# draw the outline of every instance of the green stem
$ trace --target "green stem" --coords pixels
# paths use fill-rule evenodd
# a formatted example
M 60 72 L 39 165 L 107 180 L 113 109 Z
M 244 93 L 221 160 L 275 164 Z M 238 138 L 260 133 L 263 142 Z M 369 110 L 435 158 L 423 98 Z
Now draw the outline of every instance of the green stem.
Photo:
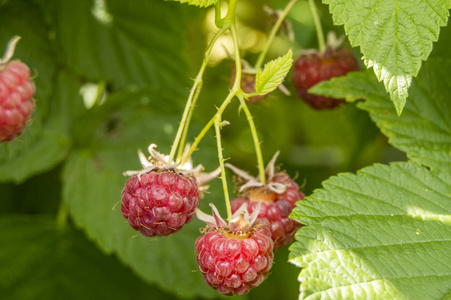
M 186 163 L 189 158 L 196 149 L 199 143 L 203 138 L 210 128 L 214 125 L 215 119 L 218 114 L 221 116 L 225 109 L 237 93 L 235 90 L 235 92 L 231 91 L 227 97 L 218 109 L 217 112 L 214 117 L 209 120 L 209 121 L 204 127 L 195 139 L 188 152 L 185 156 L 183 156 L 181 163 L 182 165 Z
M 268 37 L 268 39 L 263 50 L 260 54 L 258 58 L 254 68 L 257 70 L 261 68 L 262 65 L 269 48 L 273 41 L 283 22 L 288 14 L 291 10 L 294 5 L 297 1 L 298 0 L 291 0 L 287 5 L 281 15 L 278 19 L 271 31 Z
M 239 99 L 241 104 L 241 108 L 244 112 L 247 118 L 250 128 L 255 148 L 257 159 L 259 175 L 260 182 L 265 185 L 266 185 L 265 167 L 264 165 L 262 153 L 260 143 L 255 125 L 252 114 L 251 114 L 249 109 L 242 95 L 237 95 Z
M 61 201 L 57 215 L 57 219 L 56 221 L 57 225 L 57 229 L 61 232 L 62 232 L 65 230 L 67 222 L 69 209 L 67 203 L 63 201 Z
M 220 131 L 221 123 L 221 116 L 219 113 L 215 115 L 214 120 L 215 130 L 217 142 L 218 155 L 221 173 L 221 179 L 222 181 L 225 200 L 228 219 L 228 220 L 232 220 L 232 213 L 229 196 L 227 184 L 226 172 L 224 164 L 224 160 L 222 151 L 222 147 Z
M 173 161 L 178 147 L 179 147 L 180 140 L 184 131 L 188 131 L 189 123 L 191 118 L 188 118 L 189 112 L 194 107 L 198 97 L 200 90 L 202 86 L 202 78 L 207 65 L 214 45 L 219 38 L 230 26 L 225 25 L 218 31 L 210 42 L 205 52 L 203 62 L 199 71 L 196 77 L 195 81 L 191 90 L 183 113 L 181 122 L 178 129 L 176 136 L 173 143 L 169 157 L 169 164 Z M 182 153 L 184 144 L 180 146 Z
M 326 49 L 326 45 L 323 31 L 318 13 L 318 12 L 315 5 L 314 0 L 309 0 L 310 7 L 313 19 L 314 19 L 315 29 L 316 29 L 320 53 L 324 53 Z
M 214 117 L 210 119 L 210 120 L 195 139 L 188 152 L 182 159 L 181 164 L 185 164 L 189 158 L 196 149 L 199 143 L 203 138 L 208 131 L 213 125 L 217 114 L 222 115 L 224 111 L 231 101 L 238 93 L 242 93 L 240 86 L 241 80 L 241 61 L 239 52 L 238 43 L 235 24 L 235 19 L 230 19 L 230 16 L 235 16 L 229 12 L 226 21 L 223 28 L 227 27 L 230 31 L 234 44 L 235 54 L 235 58 L 236 74 L 234 83 L 231 90 L 229 94 L 218 109 Z M 229 6 L 230 7 L 234 1 L 236 6 L 236 0 L 232 0 Z
M 183 154 L 184 149 L 188 132 L 188 130 L 191 118 L 195 107 L 195 103 L 196 103 L 200 93 L 202 86 L 203 82 L 201 81 L 194 97 L 192 105 L 190 107 L 187 118 L 187 126 L 185 126 L 183 131 L 178 152 L 177 156 L 176 161 L 180 161 Z
M 222 28 L 224 24 L 224 19 L 222 18 L 221 11 L 221 0 L 218 0 L 215 5 L 215 24 L 218 28 Z

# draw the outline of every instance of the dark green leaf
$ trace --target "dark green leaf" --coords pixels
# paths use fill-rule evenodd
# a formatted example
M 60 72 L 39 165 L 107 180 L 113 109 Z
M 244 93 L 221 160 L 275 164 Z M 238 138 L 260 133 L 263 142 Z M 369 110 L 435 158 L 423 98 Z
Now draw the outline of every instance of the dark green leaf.
M 56 28 L 57 41 L 60 46 L 65 63 L 80 76 L 94 82 L 104 80 L 119 88 L 124 88 L 129 85 L 136 86 L 149 86 L 183 90 L 188 79 L 179 75 L 186 67 L 183 57 L 185 22 L 186 17 L 176 3 L 169 3 L 162 1 L 148 1 L 144 0 L 128 1 L 113 0 L 109 1 L 100 1 L 82 0 L 77 2 L 69 1 L 41 1 L 44 10 L 48 10 Z
M 338 97 L 346 97 L 349 101 L 365 98 L 366 102 L 359 104 L 360 107 L 368 111 L 373 119 L 394 146 L 406 152 L 409 158 L 432 168 L 433 171 L 442 172 L 449 172 L 451 168 L 451 101 L 451 75 L 449 71 L 451 67 L 451 60 L 435 59 L 430 59 L 424 66 L 418 77 L 414 79 L 410 94 L 409 101 L 402 116 L 398 117 L 390 108 L 389 98 L 385 95 L 383 89 L 369 73 L 352 73 L 346 77 L 336 78 L 331 81 L 322 83 L 313 88 L 312 91 L 323 95 Z
M 2 264 L 0 271 L 0 293 L 3 299 L 114 299 L 145 298 L 151 295 L 157 298 L 164 297 L 163 293 L 146 285 L 129 270 L 124 267 L 114 258 L 103 255 L 99 250 L 86 240 L 80 232 L 75 231 L 67 225 L 64 231 L 57 230 L 57 225 L 53 218 L 38 216 L 12 215 L 0 217 L 0 260 Z

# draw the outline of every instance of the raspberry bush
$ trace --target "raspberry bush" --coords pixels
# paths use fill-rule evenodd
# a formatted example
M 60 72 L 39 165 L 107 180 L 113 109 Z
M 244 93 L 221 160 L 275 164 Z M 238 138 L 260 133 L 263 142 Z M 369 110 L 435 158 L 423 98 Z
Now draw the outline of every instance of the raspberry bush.
M 0 49 L 4 55 L 0 64 L 0 121 L 2 125 L 0 149 L 0 293 L 4 299 L 80 299 L 93 298 L 217 299 L 228 297 L 255 299 L 445 299 L 450 290 L 450 206 L 451 134 L 449 26 L 450 1 L 380 2 L 375 6 L 363 1 L 236 0 L 34 1 L 0 1 Z M 303 89 L 311 95 L 348 102 L 331 110 L 315 110 L 298 98 L 296 59 L 307 53 L 327 53 L 324 31 L 343 38 L 342 48 L 360 65 L 361 70 L 338 75 L 317 84 L 312 75 L 306 76 L 313 83 Z M 22 36 L 14 51 L 6 50 L 13 36 Z M 210 211 L 215 206 L 212 217 L 202 213 Z M 276 162 L 270 157 L 280 151 Z

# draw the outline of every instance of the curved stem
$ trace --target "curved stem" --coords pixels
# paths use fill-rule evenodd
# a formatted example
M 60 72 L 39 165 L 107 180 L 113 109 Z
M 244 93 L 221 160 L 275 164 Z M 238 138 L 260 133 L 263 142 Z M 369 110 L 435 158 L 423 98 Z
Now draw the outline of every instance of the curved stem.
M 273 41 L 283 22 L 288 14 L 291 10 L 294 5 L 297 1 L 298 0 L 291 0 L 287 5 L 275 24 L 272 29 L 268 37 L 268 39 L 263 50 L 260 54 L 254 67 L 257 71 L 262 65 L 265 57 Z
M 215 24 L 218 28 L 222 28 L 224 23 L 224 19 L 222 18 L 221 11 L 221 0 L 218 0 L 215 5 Z
M 225 109 L 231 101 L 236 94 L 238 92 L 234 91 L 236 92 L 231 91 L 227 97 L 218 109 L 216 114 L 209 121 L 204 127 L 195 139 L 189 150 L 186 155 L 182 157 L 181 165 L 185 164 L 189 158 L 196 149 L 199 143 L 203 138 L 210 128 L 214 125 L 215 119 L 218 114 L 221 116 Z
M 215 115 L 214 120 L 215 130 L 217 143 L 218 155 L 221 173 L 221 177 L 226 205 L 228 220 L 232 220 L 232 213 L 229 196 L 227 184 L 226 172 L 224 164 L 224 160 L 222 151 L 222 147 L 220 131 L 221 123 L 221 116 L 219 113 Z
M 184 128 L 179 145 L 178 150 L 176 161 L 180 161 L 185 147 L 190 121 L 198 98 L 203 84 L 203 82 L 201 81 L 198 88 L 194 97 L 192 105 L 190 107 L 187 118 L 187 124 Z
M 241 106 L 240 107 L 244 112 L 247 118 L 250 128 L 253 140 L 257 158 L 258 167 L 259 175 L 259 179 L 262 184 L 266 185 L 265 167 L 264 165 L 262 153 L 260 143 L 254 121 L 253 122 L 253 117 L 249 110 L 249 109 L 242 95 L 237 95 L 240 101 Z
M 232 15 L 234 18 L 234 14 L 230 14 L 230 11 L 229 11 L 226 22 L 223 27 L 229 29 L 234 43 L 235 54 L 235 58 L 236 74 L 235 80 L 231 90 L 229 94 L 218 109 L 218 110 L 214 117 L 208 122 L 199 134 L 195 139 L 188 152 L 182 159 L 181 164 L 185 164 L 189 158 L 196 149 L 199 143 L 214 123 L 215 118 L 218 113 L 221 117 L 224 111 L 233 98 L 239 93 L 241 93 L 240 82 L 241 84 L 241 62 L 238 45 L 238 42 L 235 24 L 235 19 L 228 19 Z M 236 0 L 231 0 L 231 5 L 234 1 L 236 6 Z
M 173 143 L 169 157 L 169 164 L 173 161 L 178 147 L 179 147 L 180 140 L 184 131 L 187 132 L 188 130 L 190 120 L 189 115 L 189 111 L 193 109 L 197 100 L 200 90 L 202 86 L 202 77 L 207 65 L 214 45 L 219 38 L 230 26 L 225 25 L 218 31 L 210 42 L 205 52 L 203 62 L 199 71 L 197 75 L 194 83 L 189 95 L 179 127 L 175 138 Z M 183 152 L 184 145 L 180 145 L 181 151 Z
M 319 48 L 320 53 L 324 53 L 326 49 L 326 45 L 323 31 L 318 13 L 318 12 L 315 5 L 314 0 L 309 0 L 310 7 L 314 21 L 316 31 L 318 40 Z

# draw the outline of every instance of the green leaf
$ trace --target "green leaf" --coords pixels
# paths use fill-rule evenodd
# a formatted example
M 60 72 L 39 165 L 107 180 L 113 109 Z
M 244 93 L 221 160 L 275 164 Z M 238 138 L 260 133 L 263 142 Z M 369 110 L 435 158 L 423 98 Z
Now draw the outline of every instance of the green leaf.
M 87 241 L 82 234 L 67 226 L 64 231 L 57 230 L 57 225 L 53 217 L 39 216 L 12 215 L 0 217 L 0 260 L 2 264 L 0 271 L 0 293 L 4 299 L 112 299 L 145 298 L 151 293 L 157 298 L 164 296 L 161 292 L 146 285 L 129 270 L 120 264 L 115 258 L 105 256 L 92 244 Z
M 286 76 L 291 68 L 293 63 L 292 54 L 291 48 L 288 53 L 285 55 L 269 62 L 265 65 L 263 71 L 259 69 L 256 76 L 256 84 L 255 88 L 257 93 L 261 95 L 267 94 L 271 92 L 277 88 L 284 80 Z
M 414 79 L 410 93 L 409 101 L 402 116 L 398 117 L 391 109 L 391 104 L 389 98 L 373 76 L 367 72 L 360 72 L 352 73 L 346 77 L 340 77 L 316 86 L 311 91 L 322 95 L 345 98 L 351 101 L 358 99 L 366 99 L 367 101 L 359 104 L 358 106 L 368 111 L 371 117 L 384 134 L 389 138 L 389 142 L 401 150 L 406 152 L 409 158 L 428 167 L 437 172 L 449 172 L 451 168 L 451 101 L 451 76 L 449 72 L 451 65 L 451 59 L 434 59 L 430 58 L 425 64 L 418 77 Z
M 181 3 L 186 3 L 190 5 L 194 5 L 200 7 L 207 7 L 216 4 L 216 2 L 219 0 L 165 0 L 168 1 L 177 1 Z
M 376 1 L 364 0 L 323 0 L 328 5 L 336 25 L 343 25 L 350 41 L 352 46 L 360 46 L 366 66 L 372 67 L 379 81 L 383 81 L 387 92 L 389 93 L 397 111 L 400 116 L 405 104 L 412 78 L 417 75 L 420 69 L 422 60 L 426 60 L 432 49 L 432 42 L 438 39 L 440 27 L 446 25 L 451 5 L 449 0 L 396 1 L 388 0 Z
M 166 3 L 162 1 L 150 1 L 146 0 L 126 1 L 117 0 L 103 1 L 82 0 L 78 1 L 47 1 L 39 0 L 42 7 L 53 21 L 56 32 L 57 40 L 64 62 L 82 78 L 94 82 L 105 81 L 113 87 L 123 89 L 129 86 L 149 86 L 183 90 L 188 84 L 187 78 L 180 76 L 181 70 L 186 68 L 183 53 L 187 17 L 178 5 Z
M 32 115 L 31 120 L 27 126 L 24 133 L 13 141 L 0 144 L 0 181 L 12 181 L 21 182 L 33 175 L 49 169 L 59 163 L 65 156 L 69 147 L 69 140 L 67 134 L 61 124 L 65 116 L 60 111 L 61 99 L 57 96 L 53 99 L 55 75 L 55 64 L 53 60 L 54 53 L 49 40 L 46 25 L 39 10 L 28 1 L 10 1 L 0 9 L 0 19 L 9 26 L 0 26 L 0 46 L 2 50 L 7 41 L 15 34 L 23 36 L 17 45 L 14 59 L 20 59 L 30 67 L 32 74 L 36 75 L 35 81 L 36 89 L 36 108 Z M 24 19 L 36 21 L 30 22 L 23 22 Z
M 290 247 L 290 262 L 302 268 L 299 278 L 301 282 L 301 299 L 442 299 L 451 289 L 451 205 L 451 174 L 434 174 L 425 168 L 412 162 L 395 163 L 388 166 L 379 164 L 363 169 L 356 174 L 344 173 L 326 180 L 323 184 L 324 188 L 317 190 L 304 201 L 300 201 L 290 217 L 306 225 L 298 231 L 295 244 Z
M 185 297 L 215 297 L 218 293 L 206 285 L 196 263 L 194 247 L 195 240 L 199 235 L 200 222 L 194 221 L 183 228 L 178 234 L 163 238 L 146 238 L 130 227 L 120 210 L 121 192 L 127 179 L 121 174 L 127 170 L 137 170 L 142 168 L 136 152 L 139 148 L 144 151 L 150 143 L 156 143 L 160 152 L 167 153 L 175 134 L 182 107 L 175 101 L 181 97 L 172 95 L 165 91 L 157 90 L 153 92 L 124 92 L 113 96 L 105 103 L 128 103 L 127 106 L 119 106 L 111 113 L 109 118 L 95 130 L 95 136 L 71 154 L 64 168 L 63 177 L 64 186 L 63 191 L 64 200 L 68 203 L 71 216 L 78 227 L 82 228 L 105 252 L 117 254 L 120 259 L 146 281 L 157 284 L 164 289 Z M 98 110 L 107 109 L 101 105 Z

